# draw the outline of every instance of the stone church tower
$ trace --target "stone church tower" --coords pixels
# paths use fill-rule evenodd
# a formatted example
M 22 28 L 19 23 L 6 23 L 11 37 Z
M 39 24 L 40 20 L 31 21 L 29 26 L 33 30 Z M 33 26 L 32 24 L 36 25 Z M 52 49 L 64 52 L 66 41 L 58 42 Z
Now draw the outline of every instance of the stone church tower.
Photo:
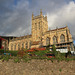
M 40 14 L 41 15 L 35 16 L 34 16 L 32 12 L 32 41 L 41 41 L 42 40 L 42 36 L 47 30 L 48 32 L 48 27 L 47 16 L 43 16 L 42 11 L 41 9 Z

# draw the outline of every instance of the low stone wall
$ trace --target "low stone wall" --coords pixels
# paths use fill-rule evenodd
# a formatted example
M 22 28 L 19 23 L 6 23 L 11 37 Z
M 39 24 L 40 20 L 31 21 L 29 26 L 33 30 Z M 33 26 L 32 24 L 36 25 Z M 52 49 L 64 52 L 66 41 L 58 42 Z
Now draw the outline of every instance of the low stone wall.
M 67 62 L 64 61 L 58 62 L 55 60 L 52 62 L 49 60 L 50 61 L 46 60 L 30 60 L 30 61 L 26 63 L 22 62 L 18 63 L 14 63 L 13 60 L 9 60 L 8 62 L 4 61 L 5 62 L 0 61 L 0 75 L 75 75 L 75 61 L 71 61 Z

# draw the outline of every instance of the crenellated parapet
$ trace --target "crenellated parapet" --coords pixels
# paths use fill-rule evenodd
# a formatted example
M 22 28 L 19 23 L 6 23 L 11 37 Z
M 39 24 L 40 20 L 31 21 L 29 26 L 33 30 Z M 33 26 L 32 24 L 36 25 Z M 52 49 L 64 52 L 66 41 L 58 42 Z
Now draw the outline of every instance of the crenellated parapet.
M 47 16 L 43 16 L 42 11 L 41 9 L 40 14 L 41 15 L 34 16 L 33 11 L 32 14 L 32 20 L 38 19 L 41 18 L 46 21 L 47 21 Z

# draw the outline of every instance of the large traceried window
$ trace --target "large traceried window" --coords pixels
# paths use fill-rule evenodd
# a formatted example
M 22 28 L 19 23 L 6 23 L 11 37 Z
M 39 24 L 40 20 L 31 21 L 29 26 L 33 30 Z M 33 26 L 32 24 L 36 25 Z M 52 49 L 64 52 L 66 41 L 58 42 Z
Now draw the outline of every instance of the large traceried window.
M 25 47 L 27 50 L 28 46 L 28 42 L 26 42 Z
M 14 46 L 14 50 L 16 50 L 16 43 Z
M 35 23 L 35 30 L 37 30 L 37 23 Z
M 61 44 L 63 42 L 65 42 L 65 36 L 63 34 L 60 36 L 60 40 Z
M 20 43 L 18 43 L 18 51 L 20 48 Z
M 24 43 L 22 43 L 22 48 L 24 48 Z
M 53 44 L 56 44 L 57 42 L 57 37 L 55 35 L 53 38 Z
M 47 37 L 46 40 L 46 45 L 49 45 L 50 43 L 50 38 Z

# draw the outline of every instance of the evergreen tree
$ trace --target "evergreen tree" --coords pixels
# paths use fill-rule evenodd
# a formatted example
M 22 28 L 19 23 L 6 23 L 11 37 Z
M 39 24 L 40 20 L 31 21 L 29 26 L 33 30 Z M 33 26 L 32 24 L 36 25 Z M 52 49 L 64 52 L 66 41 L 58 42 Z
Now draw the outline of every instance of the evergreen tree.
M 56 54 L 56 48 L 54 44 L 52 47 L 52 51 L 55 56 Z

